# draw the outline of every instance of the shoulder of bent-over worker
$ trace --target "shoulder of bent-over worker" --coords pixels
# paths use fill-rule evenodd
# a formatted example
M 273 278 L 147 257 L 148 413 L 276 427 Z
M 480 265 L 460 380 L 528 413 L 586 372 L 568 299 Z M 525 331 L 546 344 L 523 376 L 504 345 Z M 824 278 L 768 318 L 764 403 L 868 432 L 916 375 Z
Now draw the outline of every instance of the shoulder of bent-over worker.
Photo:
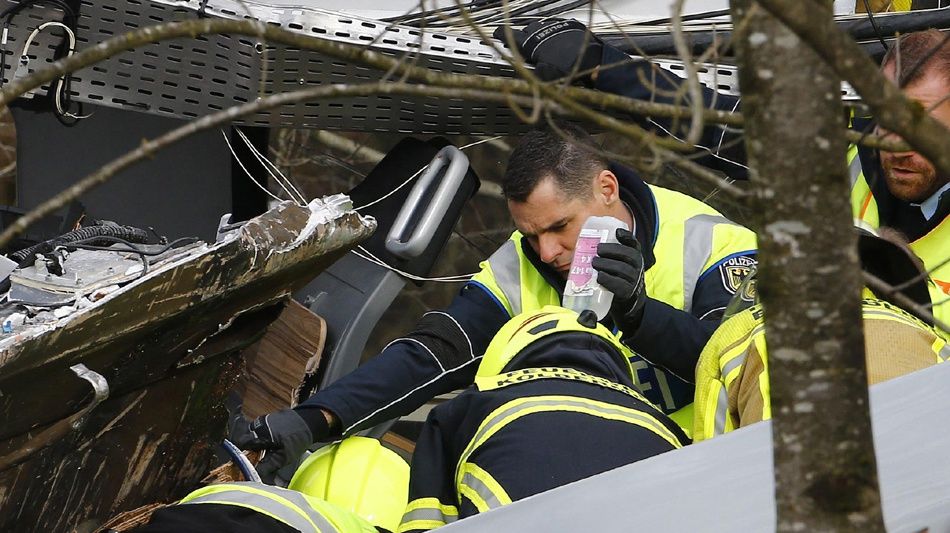
M 689 96 L 680 89 L 686 83 L 684 79 L 654 63 L 638 58 L 632 58 L 614 47 L 606 45 L 604 51 L 596 82 L 596 89 L 638 100 L 679 106 L 688 105 Z M 696 145 L 700 155 L 693 160 L 699 164 L 724 173 L 734 179 L 743 180 L 748 178 L 748 171 L 744 144 L 741 140 L 741 130 L 706 122 Z M 686 138 L 690 124 L 689 120 L 636 114 L 630 117 L 643 127 L 662 135 L 668 135 L 682 140 Z M 715 91 L 701 84 L 703 107 L 735 114 L 740 109 L 740 97 Z

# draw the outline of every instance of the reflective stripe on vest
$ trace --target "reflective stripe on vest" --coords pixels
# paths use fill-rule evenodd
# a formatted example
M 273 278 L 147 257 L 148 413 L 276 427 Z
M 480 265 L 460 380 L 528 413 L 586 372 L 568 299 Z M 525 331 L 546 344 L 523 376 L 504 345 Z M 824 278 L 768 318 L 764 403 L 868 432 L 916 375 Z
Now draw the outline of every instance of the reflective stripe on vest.
M 857 145 L 851 145 L 848 151 L 847 156 L 851 186 L 851 203 L 853 216 L 869 224 L 876 229 L 879 225 L 879 218 L 877 205 L 863 172 Z
M 749 332 L 748 336 L 728 350 L 724 357 L 720 359 L 721 374 L 723 378 L 723 385 L 720 389 L 715 399 L 715 422 L 713 430 L 713 436 L 721 435 L 727 431 L 728 403 L 728 391 L 732 386 L 739 375 L 740 371 L 746 360 L 748 348 L 760 336 L 764 334 L 764 324 L 760 324 Z M 729 430 L 734 429 L 729 426 Z
M 731 255 L 755 250 L 755 236 L 751 231 L 730 221 L 709 206 L 681 193 L 650 185 L 657 207 L 659 229 L 653 249 L 657 265 L 646 272 L 645 281 L 648 295 L 678 309 L 690 311 L 694 291 L 700 276 L 713 265 Z M 538 309 L 546 305 L 560 305 L 561 300 L 558 291 L 549 285 L 526 257 L 522 249 L 521 234 L 515 231 L 509 240 L 482 264 L 482 270 L 472 279 L 488 288 L 505 307 L 510 316 Z
M 304 533 L 333 533 L 339 531 L 331 522 L 315 510 L 305 496 L 298 492 L 255 483 L 229 483 L 221 485 L 212 485 L 196 491 L 184 499 L 180 504 L 204 504 L 208 503 L 240 506 L 265 514 Z
M 950 217 L 946 217 L 938 225 L 925 235 L 909 243 L 909 247 L 923 262 L 933 280 L 945 295 L 950 295 L 950 266 L 946 243 L 950 242 Z M 877 205 L 870 188 L 863 173 L 857 146 L 852 144 L 848 152 L 849 172 L 852 184 L 851 193 L 851 201 L 853 216 L 869 224 L 874 228 L 880 227 L 880 223 Z M 940 303 L 947 298 L 931 298 L 936 306 L 934 313 L 937 318 L 945 322 L 950 318 L 950 303 Z
M 692 302 L 695 289 L 700 277 L 706 270 L 712 257 L 714 238 L 714 231 L 721 224 L 743 227 L 719 215 L 702 214 L 687 219 L 684 225 L 683 254 L 683 305 L 682 309 L 687 312 L 692 312 Z
M 519 250 L 520 244 L 515 242 L 516 237 L 520 241 L 520 233 L 515 234 L 502 247 L 489 257 L 488 262 L 490 266 L 494 283 L 501 293 L 495 296 L 503 296 L 509 316 L 514 316 L 520 314 L 522 309 L 521 294 L 521 283 L 520 266 L 521 260 Z

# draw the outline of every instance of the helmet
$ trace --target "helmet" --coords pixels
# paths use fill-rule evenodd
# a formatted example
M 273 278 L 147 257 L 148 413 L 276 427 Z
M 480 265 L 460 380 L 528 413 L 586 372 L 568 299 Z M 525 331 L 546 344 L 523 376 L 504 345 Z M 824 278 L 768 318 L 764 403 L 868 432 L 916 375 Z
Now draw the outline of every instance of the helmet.
M 486 377 L 499 375 L 518 353 L 535 341 L 553 334 L 569 332 L 585 332 L 600 337 L 617 349 L 626 368 L 632 377 L 633 371 L 628 359 L 631 354 L 616 335 L 595 320 L 591 322 L 592 326 L 582 324 L 576 312 L 562 307 L 548 305 L 539 310 L 522 313 L 509 320 L 494 336 L 487 349 L 477 371 L 476 377 Z
M 323 500 L 354 513 L 376 526 L 391 531 L 397 530 L 408 502 L 409 466 L 398 454 L 384 447 L 377 439 L 355 436 L 319 449 L 307 457 L 293 475 L 288 488 Z
M 858 251 L 862 270 L 893 286 L 902 286 L 900 292 L 923 307 L 930 307 L 931 302 L 927 276 L 922 275 L 925 271 L 920 260 L 898 237 L 891 235 L 879 236 L 879 231 L 860 220 L 855 220 L 855 229 L 858 235 Z M 758 302 L 756 287 L 756 270 L 753 266 L 752 270 L 740 284 L 735 294 L 727 305 L 722 318 L 723 322 L 743 310 Z M 891 302 L 903 309 L 907 307 L 899 302 Z M 916 311 L 909 309 L 904 309 L 921 318 Z M 912 283 L 907 283 L 914 278 L 920 278 Z M 881 299 L 890 300 L 886 295 Z

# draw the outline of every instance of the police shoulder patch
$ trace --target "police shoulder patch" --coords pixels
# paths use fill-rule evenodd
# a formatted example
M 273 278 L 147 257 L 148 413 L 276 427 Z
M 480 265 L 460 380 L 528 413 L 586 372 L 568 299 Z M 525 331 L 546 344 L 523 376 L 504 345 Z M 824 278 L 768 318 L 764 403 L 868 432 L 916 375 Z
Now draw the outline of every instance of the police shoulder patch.
M 724 288 L 731 294 L 735 294 L 740 287 L 742 282 L 752 271 L 757 262 L 753 257 L 745 256 L 736 256 L 728 259 L 719 266 L 719 271 Z M 743 299 L 747 296 L 743 294 Z

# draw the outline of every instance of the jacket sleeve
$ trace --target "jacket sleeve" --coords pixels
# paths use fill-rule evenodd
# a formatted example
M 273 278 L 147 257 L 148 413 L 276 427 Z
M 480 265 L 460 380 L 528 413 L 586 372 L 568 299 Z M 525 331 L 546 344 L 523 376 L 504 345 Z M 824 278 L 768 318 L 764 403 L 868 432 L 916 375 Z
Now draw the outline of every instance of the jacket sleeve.
M 410 473 L 408 505 L 397 533 L 428 531 L 456 521 L 459 515 L 455 485 L 453 477 L 457 460 L 449 441 L 456 432 L 455 425 L 439 416 L 444 405 L 431 411 L 416 443 Z
M 705 271 L 698 280 L 689 312 L 677 309 L 662 301 L 648 298 L 644 309 L 643 320 L 635 333 L 624 338 L 626 344 L 650 363 L 668 370 L 678 377 L 690 383 L 694 383 L 696 368 L 701 352 L 719 325 L 723 311 L 733 297 L 738 286 L 728 275 L 731 262 L 748 260 L 754 264 L 755 251 L 749 251 L 720 261 Z
M 392 342 L 378 355 L 296 407 L 297 410 L 319 408 L 330 411 L 340 420 L 343 434 L 348 435 L 392 418 L 408 414 L 435 396 L 471 385 L 479 362 L 492 337 L 508 318 L 507 314 L 482 286 L 470 282 L 464 286 L 446 310 L 430 312 L 423 316 L 411 333 Z
M 656 67 L 644 60 L 633 61 L 628 55 L 609 45 L 605 45 L 601 65 L 596 84 L 597 89 L 634 99 L 669 104 L 688 105 L 688 95 L 684 95 L 678 103 L 676 95 L 686 80 L 666 70 Z M 710 123 L 704 128 L 700 139 L 696 146 L 700 154 L 695 160 L 699 164 L 726 174 L 731 178 L 743 180 L 749 177 L 741 131 Z M 668 135 L 684 140 L 689 129 L 689 119 L 673 119 L 665 117 L 633 117 L 641 126 L 662 135 Z M 722 94 L 702 86 L 704 108 L 737 113 L 740 103 L 739 97 Z

